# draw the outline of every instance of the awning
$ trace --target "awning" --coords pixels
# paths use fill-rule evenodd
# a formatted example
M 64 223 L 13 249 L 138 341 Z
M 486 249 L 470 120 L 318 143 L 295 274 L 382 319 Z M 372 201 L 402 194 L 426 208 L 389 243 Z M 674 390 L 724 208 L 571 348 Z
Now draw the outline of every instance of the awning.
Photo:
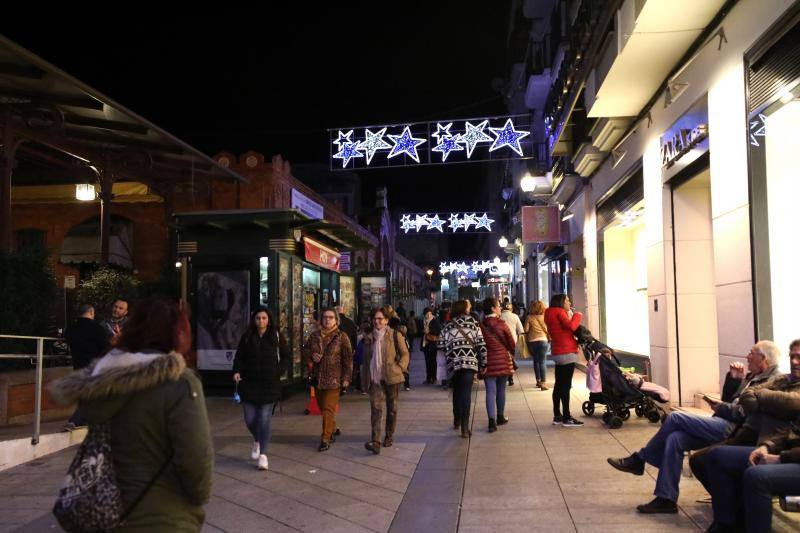
M 99 222 L 89 222 L 72 228 L 62 242 L 60 262 L 66 264 L 101 263 L 101 246 Z M 115 221 L 112 225 L 109 241 L 109 263 L 129 270 L 133 270 L 132 229 L 129 223 Z

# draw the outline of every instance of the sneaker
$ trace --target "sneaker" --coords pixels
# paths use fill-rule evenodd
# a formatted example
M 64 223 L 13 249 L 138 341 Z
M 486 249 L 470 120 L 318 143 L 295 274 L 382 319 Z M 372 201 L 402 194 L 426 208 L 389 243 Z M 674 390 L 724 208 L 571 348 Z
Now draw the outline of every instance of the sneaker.
M 623 458 L 607 458 L 607 462 L 613 467 L 620 471 L 640 476 L 643 475 L 645 465 L 643 460 L 637 454 L 633 454 Z
M 507 424 L 509 421 L 509 419 L 503 415 L 498 415 L 497 418 L 497 422 L 496 422 L 498 426 Z
M 393 445 L 393 441 L 392 437 L 386 436 L 383 442 L 383 447 L 387 448 L 392 446 Z
M 375 442 L 370 441 L 372 442 L 369 442 L 365 443 L 365 449 L 366 449 L 376 455 L 380 453 L 380 442 L 375 441 Z
M 318 449 L 319 452 L 323 452 L 328 450 L 329 448 L 330 450 L 330 444 L 327 442 L 324 441 L 320 442 Z
M 655 497 L 651 502 L 637 506 L 637 512 L 645 514 L 674 514 L 678 512 L 676 503 L 665 498 Z
M 577 420 L 570 416 L 571 417 L 567 417 L 563 418 L 562 426 L 565 427 L 582 427 L 584 424 L 584 422 Z
M 268 470 L 268 460 L 267 456 L 263 454 L 259 454 L 258 459 L 258 467 L 257 465 L 258 470 Z
M 563 425 L 563 418 L 560 416 L 554 416 L 552 424 L 555 425 Z
M 488 433 L 492 433 L 497 431 L 497 424 L 495 419 L 491 418 L 489 418 L 488 425 Z
M 255 441 L 252 446 L 251 453 L 251 459 L 255 460 L 259 459 L 260 454 L 261 456 L 260 450 L 260 446 L 259 442 Z
M 410 391 L 411 389 L 411 387 L 409 386 L 405 386 L 404 389 L 406 391 Z

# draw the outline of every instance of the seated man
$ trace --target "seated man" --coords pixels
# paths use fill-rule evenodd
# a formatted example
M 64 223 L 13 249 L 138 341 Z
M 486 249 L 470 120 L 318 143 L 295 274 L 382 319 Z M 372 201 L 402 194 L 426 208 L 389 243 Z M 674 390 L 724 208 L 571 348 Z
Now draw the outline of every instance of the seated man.
M 797 392 L 782 393 L 762 389 L 747 393 L 753 398 L 748 399 L 743 395 L 743 401 L 750 402 L 754 399 L 764 410 L 769 403 L 772 409 L 782 403 L 783 412 L 793 409 L 796 419 L 788 428 L 779 431 L 769 438 L 759 441 L 759 448 L 740 446 L 719 446 L 708 452 L 708 472 L 714 512 L 714 522 L 708 531 L 717 532 L 736 531 L 741 521 L 740 516 L 743 509 L 747 532 L 767 532 L 771 531 L 772 496 L 780 494 L 795 495 L 800 494 L 800 396 Z M 800 338 L 791 343 L 791 373 L 783 379 L 800 382 Z
M 678 489 L 685 451 L 699 449 L 724 440 L 745 417 L 737 399 L 747 387 L 764 383 L 776 375 L 780 352 L 773 342 L 764 340 L 754 344 L 747 356 L 749 373 L 742 379 L 743 370 L 740 363 L 731 364 L 723 392 L 723 401 L 711 404 L 715 414 L 711 417 L 695 415 L 677 411 L 670 413 L 659 430 L 643 449 L 625 458 L 608 458 L 609 464 L 621 471 L 639 475 L 644 473 L 645 462 L 660 468 L 654 493 L 655 497 L 651 502 L 637 506 L 639 513 L 677 513 Z M 738 381 L 735 392 L 730 392 Z

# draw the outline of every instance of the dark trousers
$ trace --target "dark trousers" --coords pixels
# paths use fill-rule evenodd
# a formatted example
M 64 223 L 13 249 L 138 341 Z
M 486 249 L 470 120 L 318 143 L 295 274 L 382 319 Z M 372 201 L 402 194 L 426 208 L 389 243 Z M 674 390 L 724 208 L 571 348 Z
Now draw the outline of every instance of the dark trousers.
M 423 350 L 425 358 L 426 374 L 426 381 L 430 383 L 435 383 L 436 379 L 436 372 L 437 368 L 436 355 L 437 350 L 436 343 L 429 343 L 424 346 Z
M 710 482 L 709 461 L 709 452 L 716 447 L 724 445 L 733 446 L 756 446 L 758 439 L 758 432 L 747 426 L 738 429 L 730 438 L 726 439 L 721 442 L 693 452 L 689 458 L 689 464 L 692 472 L 695 477 L 704 487 L 711 494 Z M 755 418 L 754 414 L 749 418 Z
M 413 345 L 414 347 L 414 336 L 409 335 L 407 338 L 409 346 L 409 350 L 410 352 L 414 350 Z
M 548 345 L 548 341 L 534 341 L 528 343 L 529 350 L 532 354 L 534 371 L 537 382 L 541 382 L 546 381 L 546 354 Z
M 570 401 L 570 393 L 573 375 L 574 374 L 575 362 L 562 365 L 556 365 L 555 370 L 555 383 L 552 395 L 554 417 L 562 416 L 565 418 L 571 417 L 569 405 Z
M 453 388 L 453 407 L 454 421 L 460 421 L 461 425 L 462 431 L 466 431 L 469 427 L 469 421 L 471 398 L 472 389 L 475 372 L 475 370 L 457 370 L 453 376 L 452 380 Z

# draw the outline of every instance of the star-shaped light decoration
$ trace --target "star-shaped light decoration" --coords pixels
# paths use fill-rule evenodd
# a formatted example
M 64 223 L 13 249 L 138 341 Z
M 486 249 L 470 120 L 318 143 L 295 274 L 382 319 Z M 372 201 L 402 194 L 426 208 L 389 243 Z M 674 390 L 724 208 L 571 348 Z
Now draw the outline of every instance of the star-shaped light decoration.
M 489 231 L 492 231 L 491 226 L 495 219 L 489 219 L 486 212 L 481 217 L 477 217 L 476 222 L 475 229 L 485 228 Z
M 383 139 L 387 128 L 385 127 L 377 132 L 373 133 L 369 129 L 365 129 L 365 139 L 358 144 L 358 149 L 364 151 L 366 156 L 366 164 L 369 165 L 374 155 L 378 151 L 392 148 L 392 145 Z
M 476 215 L 475 213 L 471 214 L 469 214 L 465 213 L 464 216 L 463 221 L 463 225 L 465 232 L 469 231 L 469 227 L 472 225 L 476 225 L 477 224 Z
M 416 215 L 416 217 L 413 223 L 417 233 L 424 226 L 428 225 L 429 220 L 426 215 Z
M 445 262 L 441 262 L 439 266 L 439 272 L 445 275 L 449 273 L 451 269 L 449 265 Z
M 445 221 L 440 219 L 436 213 L 433 217 L 428 217 L 428 231 L 435 229 L 442 233 L 443 233 L 443 226 Z
M 468 274 L 469 270 L 469 266 L 464 262 L 459 262 L 461 263 L 458 263 L 456 268 L 458 273 L 459 272 L 463 272 L 464 274 Z
M 452 126 L 452 122 L 451 122 L 443 126 L 441 123 L 437 123 L 437 132 L 432 134 L 432 137 L 439 139 L 446 137 L 450 137 L 454 136 L 449 131 Z
M 406 126 L 400 135 L 395 135 L 389 134 L 388 137 L 395 143 L 387 157 L 390 159 L 402 153 L 406 154 L 418 163 L 420 162 L 416 147 L 426 142 L 426 140 L 421 138 L 414 138 L 410 131 L 410 126 Z
M 414 229 L 415 227 L 414 223 L 411 219 L 410 215 L 404 214 L 401 217 L 400 225 L 401 223 L 401 229 L 407 234 L 409 230 Z
M 353 134 L 353 129 L 344 134 L 340 129 L 338 132 L 338 139 L 332 142 L 339 147 L 344 143 L 348 142 L 352 142 L 351 138 Z
M 455 137 L 451 136 L 443 137 L 438 144 L 430 150 L 434 152 L 442 152 L 442 162 L 445 162 L 450 152 L 455 151 L 463 151 L 464 147 L 459 144 L 460 135 Z
M 358 150 L 359 143 L 353 142 L 343 142 L 338 153 L 332 155 L 333 159 L 342 159 L 342 168 L 345 168 L 353 158 L 363 158 L 365 155 Z
M 465 145 L 467 150 L 467 158 L 470 158 L 477 144 L 484 142 L 489 142 L 493 141 L 492 137 L 485 133 L 484 130 L 488 124 L 488 120 L 485 120 L 476 126 L 467 121 L 465 124 L 465 132 L 459 135 L 458 143 Z
M 460 228 L 463 227 L 463 221 L 459 217 L 457 213 L 452 213 L 449 218 L 449 228 L 455 232 Z
M 521 131 L 515 129 L 513 124 L 511 118 L 508 118 L 503 128 L 488 128 L 494 133 L 496 137 L 489 151 L 492 152 L 502 147 L 507 146 L 520 156 L 523 156 L 523 152 L 519 140 L 529 135 L 529 132 Z
M 766 137 L 766 123 L 765 125 L 766 117 L 764 114 L 758 113 L 758 119 L 750 121 L 750 142 L 752 146 L 759 147 L 760 145 L 756 137 Z

